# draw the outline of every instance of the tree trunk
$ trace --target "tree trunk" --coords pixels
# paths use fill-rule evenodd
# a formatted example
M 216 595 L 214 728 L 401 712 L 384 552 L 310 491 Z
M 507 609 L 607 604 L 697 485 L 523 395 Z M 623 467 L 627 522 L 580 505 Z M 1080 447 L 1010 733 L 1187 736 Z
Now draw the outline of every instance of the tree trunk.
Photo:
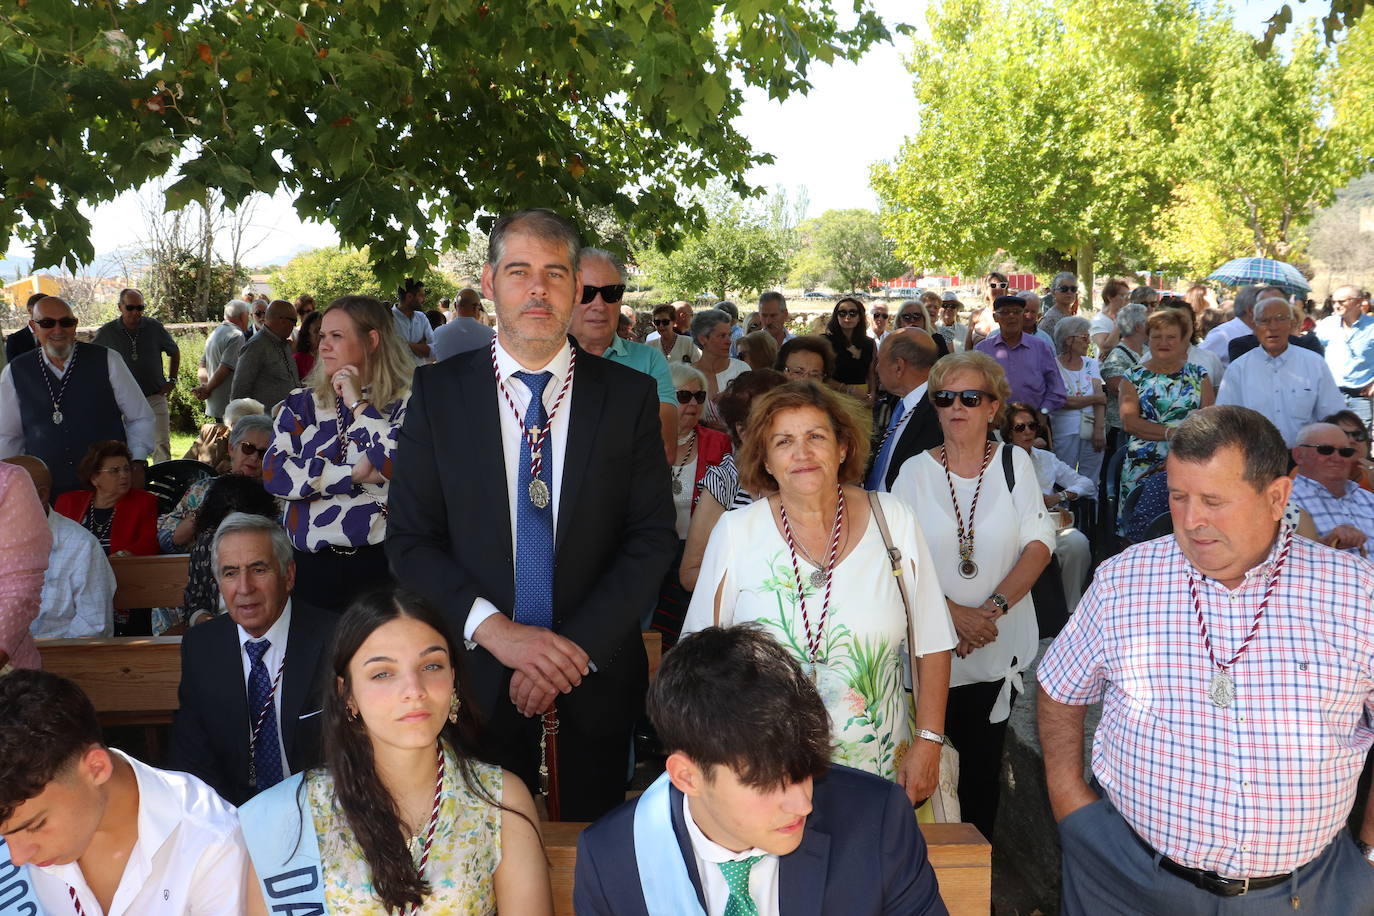
M 1085 239 L 1080 242 L 1076 252 L 1076 270 L 1081 284 L 1080 291 L 1080 306 L 1093 304 L 1094 267 L 1095 245 L 1091 239 Z

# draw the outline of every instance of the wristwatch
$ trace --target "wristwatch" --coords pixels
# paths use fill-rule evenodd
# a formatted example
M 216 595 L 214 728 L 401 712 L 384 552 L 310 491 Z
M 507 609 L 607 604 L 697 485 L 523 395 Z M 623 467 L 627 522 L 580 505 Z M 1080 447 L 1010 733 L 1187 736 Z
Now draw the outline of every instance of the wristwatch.
M 914 737 L 929 741 L 936 744 L 944 745 L 947 741 L 946 737 L 927 729 L 918 729 L 913 732 Z
M 994 593 L 989 596 L 989 600 L 1000 610 L 1003 615 L 1008 613 L 1009 604 L 1005 596 L 999 593 Z
M 360 405 L 366 403 L 370 403 L 367 397 L 361 397 L 348 406 L 351 412 L 355 412 Z
M 1374 847 L 1367 843 L 1357 840 L 1357 846 L 1364 859 L 1374 865 Z

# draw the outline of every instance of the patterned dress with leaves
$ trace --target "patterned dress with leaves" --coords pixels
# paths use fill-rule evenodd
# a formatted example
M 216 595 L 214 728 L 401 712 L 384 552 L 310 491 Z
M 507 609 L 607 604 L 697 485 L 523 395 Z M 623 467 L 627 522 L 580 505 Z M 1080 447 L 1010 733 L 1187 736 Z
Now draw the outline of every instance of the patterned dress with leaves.
M 910 741 L 913 714 L 902 659 L 907 640 L 904 608 L 876 521 L 870 520 L 856 547 L 840 561 L 833 574 L 831 605 L 820 642 L 817 686 L 831 719 L 835 762 L 893 779 Z M 808 643 L 802 611 L 802 598 L 814 634 L 822 609 L 825 589 L 812 586 L 809 575 L 815 568 L 798 555 L 804 586 L 800 597 L 788 547 L 776 524 L 773 498 L 724 514 L 713 530 L 684 627 L 684 635 L 711 626 L 716 619 L 714 598 L 721 583 L 719 622 L 722 626 L 752 621 L 762 624 L 800 663 L 808 661 Z M 923 537 L 910 510 L 892 496 L 879 494 L 892 535 L 904 559 L 904 577 L 912 600 L 918 656 L 953 648 L 955 636 Z

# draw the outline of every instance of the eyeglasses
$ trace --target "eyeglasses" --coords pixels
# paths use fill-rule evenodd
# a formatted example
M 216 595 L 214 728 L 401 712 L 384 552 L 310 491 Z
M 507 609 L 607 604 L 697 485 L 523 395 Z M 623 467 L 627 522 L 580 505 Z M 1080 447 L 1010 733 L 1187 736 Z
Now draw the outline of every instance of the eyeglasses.
M 655 326 L 664 327 L 672 324 L 674 320 L 666 318 L 656 318 L 652 320 Z
M 626 288 L 626 284 L 611 284 L 613 285 L 598 286 L 584 285 L 582 291 L 582 304 L 589 304 L 600 293 L 604 302 L 611 304 L 620 302 L 623 297 Z
M 259 455 L 265 456 L 268 447 L 258 447 L 248 442 L 242 441 L 238 446 L 244 456 L 250 458 Z
M 800 379 L 819 380 L 825 376 L 823 370 L 809 370 L 804 368 L 791 366 L 786 366 L 783 371 L 789 377 Z
M 836 316 L 843 318 L 854 318 L 859 316 L 860 314 L 859 310 L 855 309 L 840 309 L 836 311 Z
M 132 469 L 130 464 L 125 465 L 100 469 L 95 473 L 118 475 L 131 473 Z
M 910 312 L 899 315 L 899 321 L 904 324 L 924 324 L 925 320 L 924 316 L 918 312 Z
M 706 397 L 705 391 L 695 391 L 695 392 L 679 389 L 676 392 L 677 402 L 682 405 L 687 405 L 694 401 L 698 404 L 704 404 Z
M 956 395 L 965 408 L 976 408 L 981 404 L 984 398 L 995 399 L 994 394 L 976 389 L 967 389 L 957 392 L 950 390 L 941 390 L 930 395 L 936 408 L 947 409 L 953 405 Z
M 34 319 L 35 323 L 40 327 L 44 329 L 51 329 L 59 325 L 65 329 L 71 329 L 76 327 L 79 319 L 69 316 L 58 319 L 47 317 L 39 319 Z
M 1060 285 L 1056 287 L 1056 291 L 1063 293 L 1076 292 L 1078 291 L 1078 285 Z
M 1002 281 L 989 281 L 987 286 L 991 289 L 1009 289 L 1009 283 Z
M 1368 431 L 1362 428 L 1355 429 L 1344 429 L 1346 435 L 1350 440 L 1358 442 L 1365 442 L 1369 441 L 1369 436 Z
M 1334 299 L 1333 302 L 1334 305 L 1342 307 L 1348 304 L 1362 301 L 1360 297 L 1352 297 L 1348 298 Z
M 144 304 L 125 304 L 124 307 L 126 311 L 142 311 L 146 308 Z
M 1033 431 L 1038 431 L 1038 426 L 1034 423 L 1029 423 L 1024 422 L 1020 423 L 1017 423 L 1012 426 L 1012 431 L 1016 433 L 1024 432 L 1028 430 Z
M 1352 447 L 1338 447 L 1330 445 L 1322 445 L 1300 444 L 1298 447 L 1314 449 L 1319 455 L 1329 456 L 1336 452 L 1343 458 L 1349 458 L 1354 456 L 1357 450 Z
M 1256 323 L 1261 325 L 1268 326 L 1278 325 L 1291 323 L 1293 319 L 1291 315 L 1286 315 L 1280 314 L 1257 319 Z
M 885 320 L 889 317 L 888 313 L 884 312 L 875 311 L 871 313 L 874 320 Z

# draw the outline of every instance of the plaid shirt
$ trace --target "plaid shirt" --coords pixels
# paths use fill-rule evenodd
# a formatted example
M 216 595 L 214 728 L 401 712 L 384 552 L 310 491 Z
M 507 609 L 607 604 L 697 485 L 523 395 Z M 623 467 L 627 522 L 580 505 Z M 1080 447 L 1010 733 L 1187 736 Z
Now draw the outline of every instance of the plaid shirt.
M 1078 706 L 1103 701 L 1103 715 L 1094 740 L 1091 768 L 1110 799 L 1133 828 L 1160 853 L 1183 864 L 1236 877 L 1261 877 L 1290 871 L 1316 857 L 1344 826 L 1374 731 L 1374 566 L 1297 536 L 1254 641 L 1231 670 L 1237 699 L 1226 709 L 1213 706 L 1206 691 L 1215 669 L 1204 647 L 1186 581 L 1187 561 L 1172 536 L 1133 546 L 1101 567 L 1080 605 L 1039 666 L 1039 680 L 1050 698 Z M 1235 592 L 1195 572 L 1198 593 L 1217 657 L 1228 661 L 1245 638 L 1263 598 L 1278 542 L 1263 563 L 1251 570 Z
M 1374 493 L 1362 489 L 1352 481 L 1345 481 L 1345 494 L 1339 498 L 1333 496 L 1327 487 L 1299 473 L 1294 480 L 1291 501 L 1309 514 L 1319 534 L 1324 536 L 1340 525 L 1349 524 L 1374 541 Z M 1363 555 L 1359 546 L 1345 549 L 1356 556 Z

